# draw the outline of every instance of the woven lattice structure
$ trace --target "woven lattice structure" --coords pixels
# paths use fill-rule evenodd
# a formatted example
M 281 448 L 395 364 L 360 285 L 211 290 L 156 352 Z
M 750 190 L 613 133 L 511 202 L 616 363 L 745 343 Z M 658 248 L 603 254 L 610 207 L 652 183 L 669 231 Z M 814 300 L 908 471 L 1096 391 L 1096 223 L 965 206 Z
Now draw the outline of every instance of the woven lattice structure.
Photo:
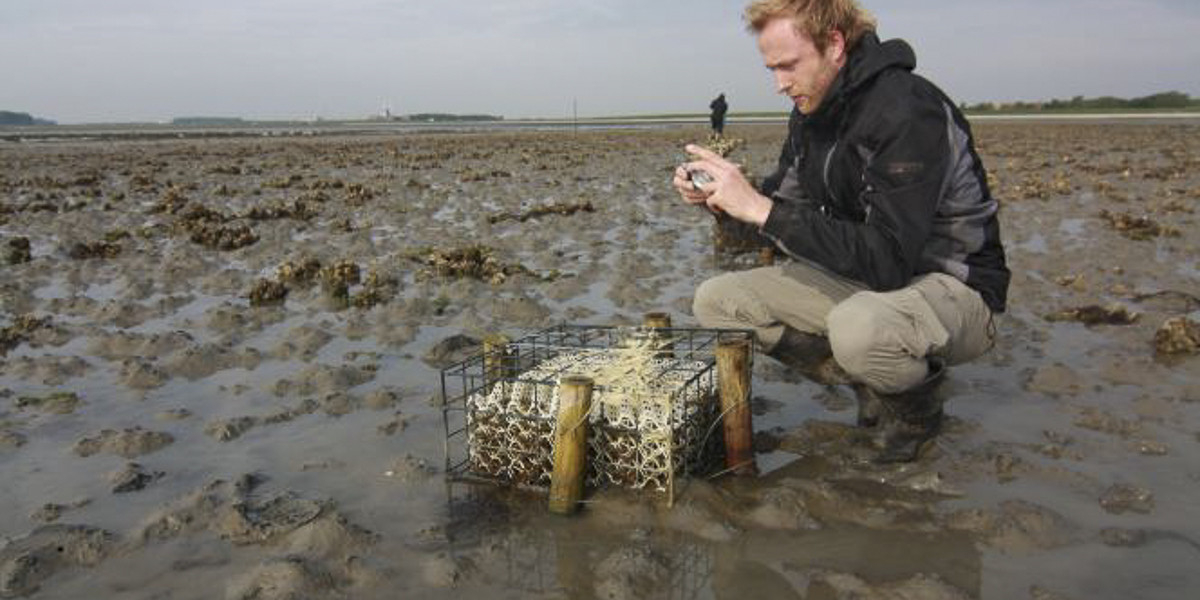
M 615 485 L 672 494 L 675 476 L 710 471 L 723 458 L 715 354 L 719 335 L 742 335 L 738 332 L 695 329 L 639 329 L 562 325 L 493 347 L 482 354 L 442 371 L 448 474 L 474 476 L 532 487 L 548 487 L 553 469 L 552 454 L 560 378 L 570 375 L 583 375 L 594 379 L 591 409 L 587 416 L 589 428 L 587 481 L 590 486 Z

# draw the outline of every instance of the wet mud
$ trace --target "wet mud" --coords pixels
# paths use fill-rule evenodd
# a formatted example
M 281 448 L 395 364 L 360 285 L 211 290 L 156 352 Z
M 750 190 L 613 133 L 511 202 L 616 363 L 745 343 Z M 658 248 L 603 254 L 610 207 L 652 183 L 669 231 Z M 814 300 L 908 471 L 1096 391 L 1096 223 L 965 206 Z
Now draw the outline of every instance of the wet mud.
M 673 506 L 653 494 L 611 488 L 588 490 L 582 512 L 571 520 L 548 515 L 542 492 L 449 481 L 444 472 L 440 368 L 477 352 L 490 335 L 518 335 L 561 322 L 618 325 L 639 323 L 647 311 L 667 311 L 676 327 L 696 325 L 689 304 L 696 285 L 724 268 L 745 268 L 761 257 L 714 257 L 712 217 L 679 201 L 668 183 L 686 143 L 706 140 L 707 130 L 691 127 L 597 131 L 494 131 L 295 137 L 97 138 L 0 141 L 0 533 L 0 597 L 65 598 L 538 598 L 1180 598 L 1200 589 L 1200 505 L 1194 501 L 1200 466 L 1200 124 L 1180 123 L 978 123 L 975 129 L 997 198 L 1014 279 L 993 351 L 971 364 L 953 367 L 943 389 L 949 419 L 936 444 L 915 464 L 883 467 L 869 463 L 869 436 L 854 426 L 854 395 L 848 386 L 810 382 L 762 355 L 754 361 L 753 387 L 758 477 L 693 478 L 679 483 Z M 733 125 L 731 156 L 760 178 L 774 164 L 783 125 Z

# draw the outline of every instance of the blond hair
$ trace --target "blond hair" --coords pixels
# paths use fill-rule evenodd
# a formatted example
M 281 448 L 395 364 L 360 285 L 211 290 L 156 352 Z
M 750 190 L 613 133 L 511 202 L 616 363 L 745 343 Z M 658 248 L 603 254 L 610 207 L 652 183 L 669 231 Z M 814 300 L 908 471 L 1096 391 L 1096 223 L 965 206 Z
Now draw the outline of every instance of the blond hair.
M 845 39 L 847 49 L 854 47 L 866 33 L 875 31 L 877 20 L 855 0 L 755 0 L 745 8 L 744 15 L 749 30 L 756 34 L 761 32 L 769 22 L 777 18 L 790 18 L 799 32 L 810 38 L 818 50 L 823 52 L 830 41 L 830 31 L 839 30 Z

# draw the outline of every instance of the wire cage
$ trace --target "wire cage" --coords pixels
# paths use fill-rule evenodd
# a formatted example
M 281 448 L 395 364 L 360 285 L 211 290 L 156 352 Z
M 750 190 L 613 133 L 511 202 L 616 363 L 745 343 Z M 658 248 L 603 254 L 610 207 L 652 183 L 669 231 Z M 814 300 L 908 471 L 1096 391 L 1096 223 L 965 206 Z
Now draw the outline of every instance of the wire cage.
M 584 480 L 592 488 L 608 485 L 665 493 L 672 501 L 676 476 L 709 472 L 722 463 L 723 450 L 716 362 L 717 344 L 731 337 L 753 340 L 749 331 L 677 328 L 630 328 L 561 324 L 511 342 L 492 344 L 484 352 L 441 371 L 447 474 L 451 478 L 482 479 L 535 488 L 548 488 L 553 470 L 552 460 L 560 378 L 570 375 L 585 375 L 595 380 L 588 420 L 588 469 Z

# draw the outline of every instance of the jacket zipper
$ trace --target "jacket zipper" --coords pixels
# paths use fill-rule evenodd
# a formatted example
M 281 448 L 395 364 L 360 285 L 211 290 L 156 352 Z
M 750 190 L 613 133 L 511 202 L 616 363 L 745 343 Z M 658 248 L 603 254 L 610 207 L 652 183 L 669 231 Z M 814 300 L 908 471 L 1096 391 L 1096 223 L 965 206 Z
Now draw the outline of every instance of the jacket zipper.
M 827 197 L 836 202 L 839 201 L 835 195 L 829 179 L 829 174 L 831 162 L 834 153 L 838 147 L 840 140 L 836 139 L 827 154 L 823 166 L 823 179 L 825 186 Z M 822 213 L 828 217 L 832 213 L 827 203 L 822 203 Z

